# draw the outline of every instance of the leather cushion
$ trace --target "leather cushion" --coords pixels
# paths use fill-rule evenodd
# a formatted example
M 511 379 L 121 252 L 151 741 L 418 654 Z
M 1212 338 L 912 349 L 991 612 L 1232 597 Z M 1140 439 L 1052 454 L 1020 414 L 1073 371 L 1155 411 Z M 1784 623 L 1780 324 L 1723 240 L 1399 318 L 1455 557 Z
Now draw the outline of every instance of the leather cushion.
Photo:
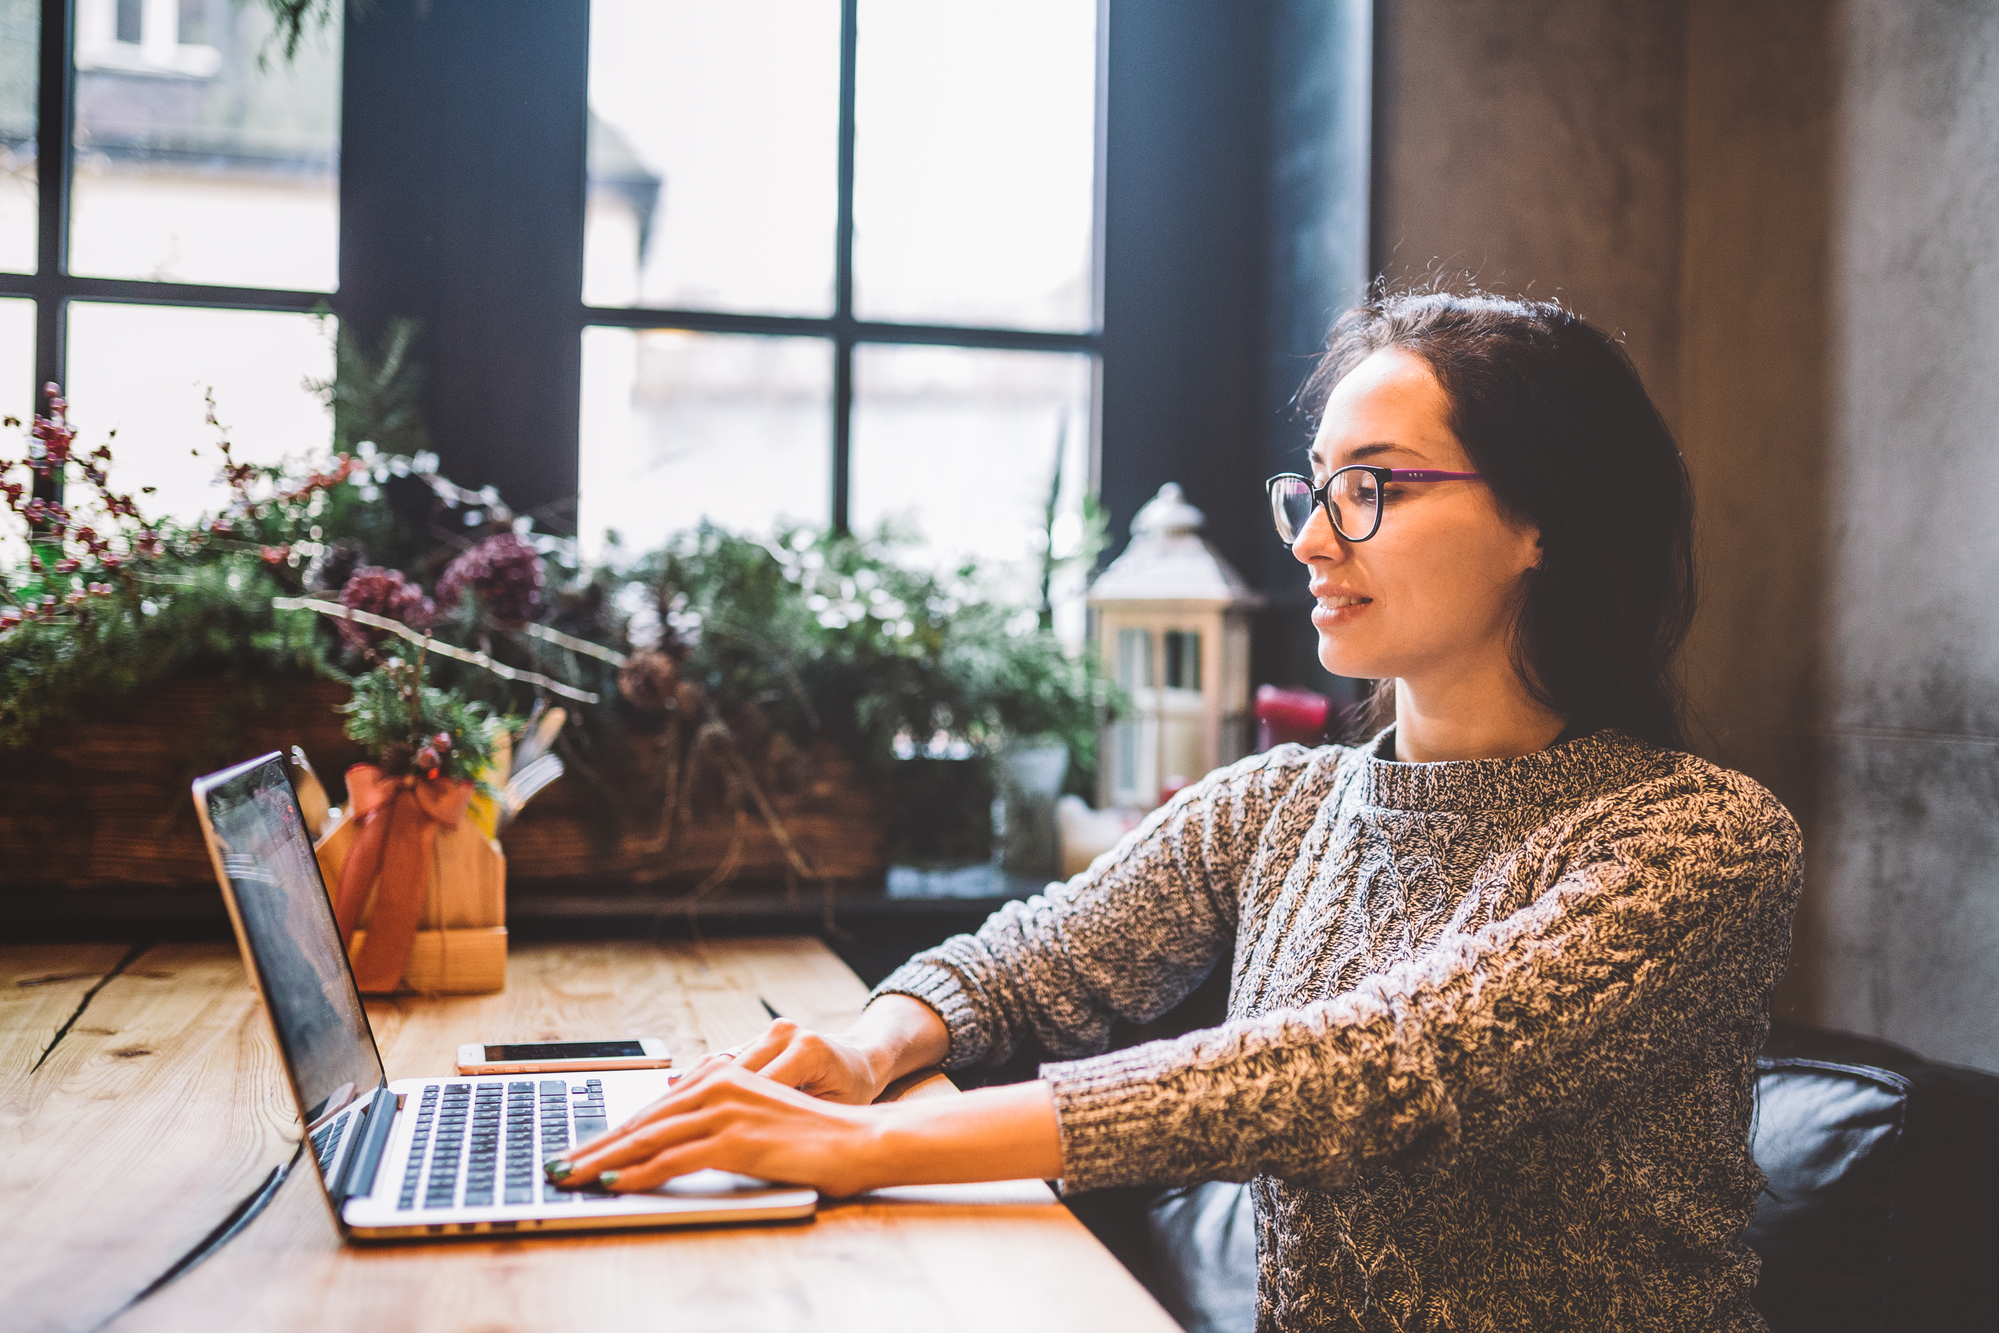
M 1153 1294 L 1188 1333 L 1255 1333 L 1257 1268 L 1255 1216 L 1248 1187 L 1231 1182 L 1210 1182 L 1163 1192 L 1150 1206 L 1148 1222 L 1153 1248 Z
M 1753 1142 L 1755 1159 L 1768 1179 L 1747 1237 L 1764 1262 L 1754 1301 L 1776 1333 L 1792 1330 L 1871 1330 L 1882 1327 L 1891 1256 L 1897 1247 L 1892 1210 L 1897 1150 L 1903 1132 L 1909 1085 L 1900 1075 L 1878 1068 L 1803 1059 L 1759 1060 Z

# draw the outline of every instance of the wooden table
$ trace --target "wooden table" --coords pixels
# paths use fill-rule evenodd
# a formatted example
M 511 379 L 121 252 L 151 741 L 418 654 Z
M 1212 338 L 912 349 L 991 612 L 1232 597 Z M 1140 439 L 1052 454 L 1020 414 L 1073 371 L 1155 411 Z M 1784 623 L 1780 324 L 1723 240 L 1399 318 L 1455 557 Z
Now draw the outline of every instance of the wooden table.
M 149 1291 L 251 1199 L 295 1151 L 298 1129 L 268 1028 L 233 947 L 75 945 L 0 948 L 0 1330 L 195 1329 L 481 1330 L 760 1329 L 1149 1330 L 1170 1333 L 1177 1325 L 1039 1181 L 891 1190 L 822 1206 L 816 1221 L 781 1225 L 355 1248 L 341 1245 L 308 1163 L 287 1174 L 260 1214 L 207 1260 Z M 861 982 L 815 939 L 736 939 L 705 942 L 517 945 L 506 991 L 495 996 L 370 1002 L 367 1008 L 390 1078 L 449 1072 L 461 1040 L 541 1040 L 636 1034 L 665 1036 L 680 1059 L 737 1042 L 765 1026 L 769 1007 L 811 1026 L 844 1025 L 865 999 Z M 942 1076 L 914 1079 L 901 1095 L 959 1095 Z

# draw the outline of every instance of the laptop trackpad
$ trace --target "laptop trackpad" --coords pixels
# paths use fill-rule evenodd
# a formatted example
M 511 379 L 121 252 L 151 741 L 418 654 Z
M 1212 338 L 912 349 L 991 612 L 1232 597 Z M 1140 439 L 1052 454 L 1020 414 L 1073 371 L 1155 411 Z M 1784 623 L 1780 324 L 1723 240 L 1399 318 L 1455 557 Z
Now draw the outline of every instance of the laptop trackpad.
M 765 1180 L 736 1173 L 713 1169 L 703 1169 L 670 1179 L 648 1192 L 664 1196 L 684 1198 L 716 1198 L 751 1192 L 769 1191 L 784 1188 Z

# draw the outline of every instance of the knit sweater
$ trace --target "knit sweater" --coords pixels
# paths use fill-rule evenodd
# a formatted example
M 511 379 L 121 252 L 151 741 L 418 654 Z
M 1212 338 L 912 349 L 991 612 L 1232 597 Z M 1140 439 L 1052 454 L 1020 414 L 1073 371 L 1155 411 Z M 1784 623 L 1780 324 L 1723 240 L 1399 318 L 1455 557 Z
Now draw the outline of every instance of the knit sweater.
M 1058 1113 L 1066 1188 L 1249 1180 L 1258 1221 L 1259 1327 L 1266 1330 L 1747 1330 L 1765 1327 L 1749 1303 L 1760 1263 L 1743 1238 L 1764 1179 L 1749 1154 L 1753 1059 L 1768 1028 L 1768 996 L 1784 966 L 1800 878 L 1800 839 L 1789 813 L 1757 783 L 1704 761 L 1603 730 L 1521 758 L 1420 764 L 1391 762 L 1392 730 L 1365 748 L 1286 746 L 1218 771 L 1178 795 L 1080 876 L 994 914 L 981 929 L 917 956 L 877 988 L 928 1003 L 949 1028 L 951 1067 L 1002 1060 L 1026 1039 L 1069 1061 L 1042 1065 Z M 1225 961 L 1232 971 L 1224 1025 L 1103 1055 L 1114 1021 L 1157 1018 Z

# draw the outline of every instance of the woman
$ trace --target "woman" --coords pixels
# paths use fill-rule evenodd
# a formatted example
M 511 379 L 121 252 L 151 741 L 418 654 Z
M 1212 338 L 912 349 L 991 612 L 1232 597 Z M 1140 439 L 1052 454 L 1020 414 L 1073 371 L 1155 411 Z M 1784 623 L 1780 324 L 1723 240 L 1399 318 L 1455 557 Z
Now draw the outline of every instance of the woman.
M 1669 666 L 1691 615 L 1690 488 L 1669 434 L 1618 347 L 1553 305 L 1429 294 L 1387 297 L 1343 316 L 1308 390 L 1323 402 L 1309 478 L 1270 483 L 1279 531 L 1309 572 L 1321 661 L 1335 674 L 1382 679 L 1394 722 L 1365 747 L 1281 748 L 1218 771 L 1176 797 L 1087 872 L 916 958 L 887 979 L 848 1032 L 822 1036 L 781 1021 L 731 1057 L 711 1058 L 622 1131 L 550 1165 L 552 1174 L 626 1191 L 699 1167 L 721 1167 L 846 1193 L 887 1184 L 1059 1176 L 1067 1189 L 1248 1179 L 1258 1217 L 1259 1325 L 1282 1329 L 1753 1329 L 1757 1260 L 1742 1238 L 1763 1180 L 1747 1151 L 1753 1064 L 1785 957 L 1799 878 L 1799 837 L 1787 812 L 1754 782 L 1683 753 Z M 1065 1057 L 1035 1082 L 889 1106 L 866 1105 L 903 1072 L 1001 1059 L 1028 1038 Z M 1151 1020 L 1222 963 L 1232 968 L 1228 1022 L 1177 1039 L 1101 1055 L 1113 1019 Z

